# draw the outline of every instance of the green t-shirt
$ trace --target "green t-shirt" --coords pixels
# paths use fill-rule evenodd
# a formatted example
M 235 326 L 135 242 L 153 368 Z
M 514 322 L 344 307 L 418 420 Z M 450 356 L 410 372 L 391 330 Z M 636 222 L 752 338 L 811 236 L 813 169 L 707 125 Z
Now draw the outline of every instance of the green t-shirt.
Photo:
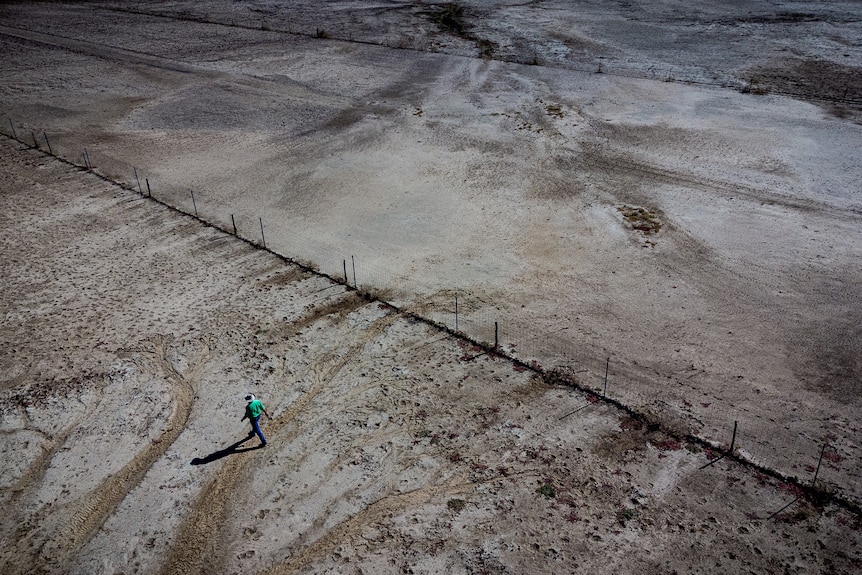
M 251 419 L 259 417 L 265 408 L 261 401 L 256 399 L 247 404 L 246 409 L 246 413 L 247 417 Z

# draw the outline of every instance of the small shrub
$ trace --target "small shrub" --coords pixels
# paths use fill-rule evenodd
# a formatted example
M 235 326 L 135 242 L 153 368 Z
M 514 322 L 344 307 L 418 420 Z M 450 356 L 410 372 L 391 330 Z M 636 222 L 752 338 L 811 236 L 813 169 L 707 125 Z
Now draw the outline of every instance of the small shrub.
M 476 43 L 480 51 L 481 58 L 491 59 L 498 48 L 498 43 L 485 39 L 477 39 Z
M 447 508 L 455 513 L 459 513 L 466 507 L 466 502 L 462 499 L 454 498 L 447 501 Z
M 624 205 L 616 209 L 623 215 L 625 220 L 629 222 L 635 230 L 641 231 L 645 235 L 650 235 L 659 232 L 662 226 L 661 222 L 657 218 L 655 214 L 643 208 L 638 208 Z
M 562 118 L 566 115 L 559 104 L 547 104 L 546 107 L 546 113 L 550 116 L 560 118 Z
M 549 499 L 552 499 L 556 497 L 556 491 L 552 484 L 547 483 L 543 483 L 536 491 L 537 493 L 544 496 Z
M 768 92 L 768 90 L 760 84 L 760 80 L 755 77 L 751 77 L 746 83 L 740 91 L 743 93 L 748 93 L 756 95 L 766 95 Z
M 464 34 L 467 25 L 463 22 L 464 8 L 456 3 L 447 3 L 442 6 L 442 11 L 433 16 L 434 20 L 442 30 L 460 35 Z
M 617 521 L 622 525 L 625 526 L 626 522 L 631 520 L 637 517 L 637 511 L 634 509 L 626 508 L 621 510 L 617 512 L 616 517 Z

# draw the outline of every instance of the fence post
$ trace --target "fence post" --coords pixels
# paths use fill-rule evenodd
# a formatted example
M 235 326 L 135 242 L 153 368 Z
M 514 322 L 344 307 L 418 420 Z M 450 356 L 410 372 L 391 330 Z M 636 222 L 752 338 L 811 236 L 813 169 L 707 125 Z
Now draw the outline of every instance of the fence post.
M 262 217 L 259 217 L 262 240 L 262 242 L 263 248 L 266 249 L 266 244 L 264 232 L 264 229 L 262 221 Z
M 734 420 L 734 426 L 731 443 L 730 446 L 728 453 L 733 454 L 735 442 L 735 437 L 736 439 L 738 421 Z
M 235 219 L 233 214 L 231 214 L 231 218 L 233 229 L 233 233 L 236 237 L 237 233 L 237 228 L 235 223 Z
M 352 268 L 353 274 L 354 288 L 357 289 L 356 275 L 355 264 L 355 260 L 353 255 L 351 255 Z
M 498 323 L 496 320 L 494 323 L 494 349 L 498 349 Z
M 344 282 L 346 285 L 350 285 L 348 283 L 348 279 L 346 267 L 346 259 L 344 259 L 343 262 L 343 268 Z
M 11 118 L 8 118 L 12 131 L 14 139 L 16 139 L 17 142 L 18 140 L 17 133 L 16 133 L 14 128 L 14 124 Z
M 34 148 L 39 149 L 39 147 L 37 139 L 35 135 L 35 132 L 31 130 L 31 136 L 33 137 L 34 143 Z
M 148 180 L 148 178 L 145 178 L 146 185 L 148 190 L 148 197 L 152 197 L 151 190 Z
M 195 217 L 198 217 L 198 213 L 196 205 L 196 200 L 195 202 L 194 194 L 192 190 L 190 190 L 191 198 L 193 203 L 193 207 L 195 215 Z
M 136 167 L 133 166 L 134 173 L 137 183 L 139 193 L 142 197 L 142 191 Z
M 811 486 L 814 488 L 819 472 L 824 454 L 826 449 L 828 445 L 828 442 L 824 444 L 824 445 L 821 451 L 820 455 Z
M 46 141 L 48 148 L 50 154 L 53 155 L 53 152 L 48 139 L 47 133 L 44 131 L 43 130 L 43 135 Z
M 85 163 L 88 170 L 92 170 L 92 165 L 87 151 L 85 147 L 84 150 L 83 154 Z
M 608 358 L 606 364 L 606 371 L 604 381 L 604 385 L 603 396 L 606 397 L 607 386 L 609 369 L 609 364 L 610 358 Z
M 457 332 L 459 331 L 459 327 L 458 306 L 458 298 L 456 294 L 455 299 L 455 331 Z

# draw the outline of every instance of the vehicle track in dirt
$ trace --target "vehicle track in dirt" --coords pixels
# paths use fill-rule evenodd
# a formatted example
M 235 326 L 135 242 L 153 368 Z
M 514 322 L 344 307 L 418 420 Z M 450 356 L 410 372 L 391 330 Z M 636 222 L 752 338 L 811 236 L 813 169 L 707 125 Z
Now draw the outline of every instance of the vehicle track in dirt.
M 264 92 L 271 92 L 279 97 L 288 97 L 292 100 L 318 105 L 322 104 L 339 108 L 348 107 L 353 101 L 348 97 L 339 97 L 313 89 L 309 86 L 300 82 L 292 81 L 284 76 L 270 77 L 232 71 L 216 70 L 198 64 L 172 59 L 161 55 L 128 49 L 88 40 L 0 25 L 0 36 L 4 36 L 12 41 L 38 44 L 54 49 L 89 57 L 112 61 L 133 67 L 140 66 L 176 74 L 175 79 L 188 82 L 187 78 L 193 78 L 192 82 L 219 85 L 226 83 L 243 89 Z
M 32 541 L 43 532 L 33 524 L 21 530 L 22 534 L 12 545 L 16 551 L 7 555 L 15 559 L 7 565 L 8 573 L 50 572 L 62 567 L 73 554 L 90 540 L 131 490 L 137 486 L 155 462 L 160 459 L 184 429 L 192 408 L 197 387 L 210 350 L 206 342 L 201 342 L 202 348 L 184 373 L 180 373 L 168 358 L 171 340 L 162 336 L 156 336 L 142 343 L 142 347 L 131 352 L 151 362 L 168 382 L 173 396 L 174 406 L 164 432 L 138 453 L 119 471 L 110 476 L 89 494 L 77 502 L 69 505 L 64 517 L 56 519 L 60 524 L 47 533 L 44 541 Z M 26 551 L 29 546 L 36 549 L 34 557 Z M 32 519 L 28 519 L 27 524 L 32 523 Z
M 857 69 L 817 60 L 799 60 L 796 70 L 789 64 L 787 70 L 771 68 L 764 64 L 757 65 L 745 79 L 740 72 L 729 78 L 711 80 L 700 74 L 687 78 L 665 77 L 664 81 L 682 81 L 692 85 L 724 89 L 732 88 L 745 92 L 763 90 L 770 93 L 819 104 L 842 104 L 858 111 L 862 105 L 862 82 Z M 376 46 L 392 49 L 429 52 L 427 48 L 416 47 L 403 40 L 395 47 L 384 42 L 333 35 L 331 30 L 323 31 L 319 28 L 314 32 L 279 28 L 271 24 L 259 24 L 246 15 L 250 22 L 235 20 L 230 23 L 213 18 L 206 14 L 194 15 L 189 12 L 171 12 L 140 8 L 114 7 L 102 8 L 107 11 L 184 22 L 300 36 L 320 40 Z M 483 48 L 497 43 L 468 33 L 459 36 L 475 45 L 476 53 L 471 56 L 457 56 L 550 68 L 558 68 L 590 73 L 600 72 L 607 75 L 652 80 L 656 80 L 656 67 L 667 63 L 648 61 L 613 70 L 601 65 L 602 43 L 597 41 L 592 49 L 596 51 L 590 58 L 598 58 L 598 63 L 573 60 L 566 62 L 540 60 L 536 57 L 501 55 Z M 776 18 L 742 18 L 679 20 L 689 26 L 699 25 L 708 28 L 716 25 L 731 26 L 742 24 L 779 25 L 804 21 L 818 21 L 845 25 L 859 21 L 854 18 L 817 18 L 799 20 Z M 841 83 L 839 87 L 830 86 L 822 79 L 829 74 L 821 73 L 818 67 L 827 66 L 835 75 L 835 68 L 842 74 L 855 74 L 855 81 Z M 412 15 L 424 15 L 430 22 L 434 22 L 434 14 L 421 4 L 385 7 L 385 12 L 400 10 Z M 631 7 L 627 7 L 627 18 L 646 23 L 650 18 L 633 17 Z M 487 15 L 480 9 L 474 8 L 473 20 L 480 20 Z M 460 34 L 440 30 L 441 35 L 456 39 Z M 764 88 L 751 79 L 756 76 L 761 78 L 767 84 Z M 370 13 L 381 10 L 375 7 L 364 8 Z M 530 6 L 535 2 L 525 2 L 520 6 Z M 657 22 L 665 24 L 669 21 L 663 18 Z M 278 16 L 260 10 L 266 16 Z M 473 27 L 473 23 L 467 23 L 468 29 Z M 638 8 L 638 12 L 649 13 Z
M 53 48 L 87 56 L 119 61 L 129 64 L 144 65 L 166 71 L 185 74 L 189 73 L 218 76 L 210 71 L 181 62 L 152 54 L 97 43 L 81 39 L 49 33 L 38 32 L 22 28 L 0 25 L 0 34 L 18 41 L 40 44 Z
M 76 417 L 55 434 L 44 437 L 46 444 L 41 447 L 41 452 L 30 464 L 22 475 L 8 491 L 8 498 L 4 503 L 9 519 L 4 525 L 5 529 L 0 534 L 9 546 L 19 550 L 24 540 L 28 539 L 32 530 L 43 521 L 51 510 L 43 507 L 34 513 L 30 510 L 33 504 L 30 500 L 34 492 L 43 481 L 53 459 L 64 446 L 72 433 L 77 430 L 79 425 L 94 413 L 100 402 L 104 385 L 104 380 L 100 385 L 94 386 L 96 398 L 88 403 L 83 413 Z M 3 572 L 9 572 L 21 567 L 14 564 L 10 559 L 3 566 Z M 26 410 L 19 408 L 22 413 L 26 415 Z M 24 418 L 29 421 L 29 415 Z M 39 435 L 45 435 L 43 431 Z
M 437 478 L 432 478 L 426 486 L 409 492 L 386 496 L 370 504 L 361 511 L 330 529 L 323 537 L 305 547 L 284 563 L 261 571 L 259 575 L 288 575 L 296 573 L 327 556 L 342 542 L 359 534 L 363 527 L 378 523 L 392 513 L 405 510 L 441 496 L 465 492 L 475 489 L 476 484 L 465 480 L 464 476 L 455 476 L 440 484 L 436 484 Z
M 92 387 L 96 394 L 96 398 L 87 403 L 84 412 L 65 425 L 60 431 L 52 435 L 47 435 L 31 424 L 26 410 L 19 406 L 19 411 L 28 423 L 23 430 L 34 430 L 46 440 L 47 444 L 43 446 L 40 453 L 9 491 L 10 495 L 7 504 L 15 506 L 28 495 L 29 490 L 40 483 L 50 465 L 51 460 L 64 445 L 69 437 L 81 423 L 92 416 L 99 404 L 105 385 L 105 376 L 100 376 L 99 384 Z M 21 521 L 16 520 L 10 523 L 15 525 Z
M 201 492 L 192 508 L 184 519 L 167 558 L 160 571 L 166 575 L 177 573 L 215 573 L 223 563 L 227 545 L 221 544 L 232 497 L 247 474 L 249 461 L 256 459 L 256 453 L 230 459 L 218 472 L 215 477 Z M 289 408 L 274 418 L 267 426 L 267 435 L 279 442 L 289 442 L 300 430 L 294 430 L 287 436 L 280 436 L 279 431 L 292 424 L 297 417 L 306 411 L 308 407 L 345 366 L 361 351 L 363 347 L 396 319 L 397 315 L 389 313 L 374 322 L 362 332 L 360 337 L 351 342 L 347 350 L 334 350 L 308 369 L 313 384 Z M 295 332 L 316 322 L 334 315 L 342 320 L 352 311 L 368 304 L 354 292 L 348 292 L 338 301 L 313 309 L 310 313 L 291 324 L 289 330 Z

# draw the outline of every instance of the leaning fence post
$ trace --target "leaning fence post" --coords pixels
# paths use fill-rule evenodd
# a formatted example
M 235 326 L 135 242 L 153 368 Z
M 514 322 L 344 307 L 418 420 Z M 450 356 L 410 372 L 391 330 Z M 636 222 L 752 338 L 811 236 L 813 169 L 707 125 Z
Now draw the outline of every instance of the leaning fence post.
M 355 260 L 353 255 L 351 255 L 352 268 L 353 276 L 354 287 L 356 290 L 357 286 L 356 277 Z
M 266 248 L 266 244 L 264 232 L 264 229 L 262 221 L 262 217 L 259 217 L 260 225 L 262 240 L 262 245 L 265 250 Z
M 728 452 L 732 455 L 734 450 L 735 440 L 737 432 L 737 429 L 738 421 L 734 420 L 734 426 L 731 443 Z
M 458 310 L 458 298 L 456 294 L 455 299 L 455 331 L 457 332 L 459 331 Z
M 142 191 L 136 167 L 133 166 L 134 173 L 137 183 L 139 193 L 142 197 Z
M 604 385 L 603 396 L 606 397 L 607 386 L 609 369 L 609 364 L 610 358 L 608 358 L 606 364 L 606 371 L 604 381 Z
M 494 323 L 494 349 L 498 349 L 498 323 L 496 320 Z
M 343 268 L 344 282 L 346 285 L 350 285 L 348 283 L 348 279 L 346 267 L 346 260 L 347 259 L 343 260 Z
M 233 234 L 236 235 L 237 235 L 237 229 L 234 216 L 235 215 L 231 214 L 231 218 L 233 229 Z
M 85 164 L 89 170 L 92 170 L 92 164 L 91 164 L 87 150 L 84 147 L 84 152 L 83 152 Z
M 38 141 L 35 135 L 35 132 L 31 130 L 31 136 L 33 137 L 34 143 L 34 148 L 39 149 Z
M 14 128 L 14 124 L 11 118 L 7 118 L 9 119 L 10 127 L 11 127 L 14 139 L 18 140 L 18 138 Z
M 48 139 L 47 133 L 44 131 L 43 130 L 43 135 L 47 145 L 50 154 L 53 155 L 53 152 Z
M 146 186 L 148 190 L 148 197 L 152 197 L 151 190 L 149 183 L 148 178 L 145 178 Z
M 828 446 L 828 442 L 824 444 L 824 445 L 821 451 L 820 455 L 811 486 L 814 488 L 819 472 L 824 454 L 827 447 Z

